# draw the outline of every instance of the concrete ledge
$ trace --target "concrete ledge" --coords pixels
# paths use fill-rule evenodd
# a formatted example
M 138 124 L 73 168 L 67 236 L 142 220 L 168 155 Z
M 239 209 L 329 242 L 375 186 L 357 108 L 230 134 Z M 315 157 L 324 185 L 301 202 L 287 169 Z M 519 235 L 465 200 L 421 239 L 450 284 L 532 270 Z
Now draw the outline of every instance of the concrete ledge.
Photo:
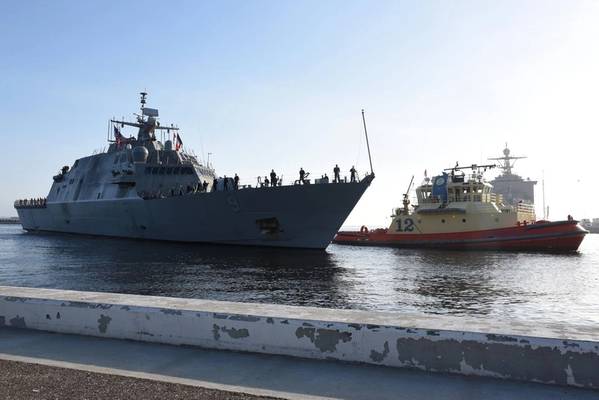
M 463 319 L 417 316 L 398 314 L 226 302 L 28 288 L 0 287 L 0 325 L 56 332 L 180 345 L 189 345 L 212 349 L 231 350 L 318 359 L 328 359 L 388 366 L 413 368 L 431 372 L 444 372 L 599 389 L 599 342 L 593 332 L 574 328 L 552 327 L 538 328 L 524 324 L 495 329 Z

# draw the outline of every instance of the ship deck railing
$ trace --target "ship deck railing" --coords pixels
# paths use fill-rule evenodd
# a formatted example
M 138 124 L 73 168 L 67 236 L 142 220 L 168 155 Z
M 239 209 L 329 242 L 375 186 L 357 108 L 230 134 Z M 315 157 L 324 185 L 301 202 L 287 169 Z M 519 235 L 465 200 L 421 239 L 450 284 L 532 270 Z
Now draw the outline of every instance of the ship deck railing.
M 18 209 L 27 208 L 46 208 L 47 204 L 47 199 L 45 198 L 37 198 L 35 199 L 20 199 L 15 201 L 14 204 L 14 208 Z
M 535 209 L 534 205 L 526 203 L 519 203 L 517 206 L 517 211 L 521 213 L 525 213 L 534 214 L 535 210 Z

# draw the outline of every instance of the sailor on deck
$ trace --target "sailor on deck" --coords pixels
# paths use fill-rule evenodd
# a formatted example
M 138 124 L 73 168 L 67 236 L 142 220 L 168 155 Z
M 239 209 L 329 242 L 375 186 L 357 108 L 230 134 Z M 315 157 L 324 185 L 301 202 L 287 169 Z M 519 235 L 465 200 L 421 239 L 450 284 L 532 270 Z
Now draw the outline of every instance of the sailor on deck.
M 350 170 L 350 178 L 351 182 L 356 182 L 356 172 L 357 172 L 354 166 L 352 166 L 352 168 Z

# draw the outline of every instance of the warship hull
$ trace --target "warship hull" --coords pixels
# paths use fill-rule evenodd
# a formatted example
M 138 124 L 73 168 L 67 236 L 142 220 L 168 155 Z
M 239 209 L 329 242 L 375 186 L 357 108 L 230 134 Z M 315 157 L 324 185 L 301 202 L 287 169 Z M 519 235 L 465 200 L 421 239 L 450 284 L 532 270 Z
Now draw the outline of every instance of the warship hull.
M 389 233 L 387 229 L 377 229 L 370 232 L 364 231 L 360 232 L 340 231 L 332 243 L 348 245 L 417 248 L 456 249 L 454 250 L 491 250 L 567 252 L 576 251 L 588 232 L 579 225 L 577 221 L 557 221 L 555 222 L 540 222 L 532 224 L 506 228 L 465 232 L 422 234 L 407 234 L 401 235 Z
M 322 249 L 327 247 L 372 180 L 370 176 L 358 183 L 318 184 L 283 186 L 188 194 L 164 198 L 144 199 L 139 197 L 119 199 L 64 202 L 46 202 L 43 207 L 17 208 L 23 229 L 33 232 L 54 232 L 184 242 L 301 248 Z

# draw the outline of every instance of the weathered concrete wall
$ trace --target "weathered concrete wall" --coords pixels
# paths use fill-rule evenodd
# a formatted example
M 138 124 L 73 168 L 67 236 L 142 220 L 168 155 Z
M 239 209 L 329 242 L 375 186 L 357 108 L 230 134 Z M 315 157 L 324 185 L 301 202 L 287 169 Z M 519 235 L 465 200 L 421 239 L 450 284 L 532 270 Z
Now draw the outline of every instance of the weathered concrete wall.
M 254 352 L 320 359 L 330 359 L 398 367 L 406 367 L 435 372 L 444 372 L 594 388 L 599 388 L 599 341 L 596 332 L 568 331 L 561 327 L 534 327 L 523 324 L 485 331 L 485 326 L 465 321 L 433 316 L 427 317 L 398 314 L 226 302 L 24 288 L 0 287 L 0 326 L 35 329 L 56 332 L 174 344 L 194 345 L 206 348 Z M 457 326 L 456 322 L 468 325 Z

